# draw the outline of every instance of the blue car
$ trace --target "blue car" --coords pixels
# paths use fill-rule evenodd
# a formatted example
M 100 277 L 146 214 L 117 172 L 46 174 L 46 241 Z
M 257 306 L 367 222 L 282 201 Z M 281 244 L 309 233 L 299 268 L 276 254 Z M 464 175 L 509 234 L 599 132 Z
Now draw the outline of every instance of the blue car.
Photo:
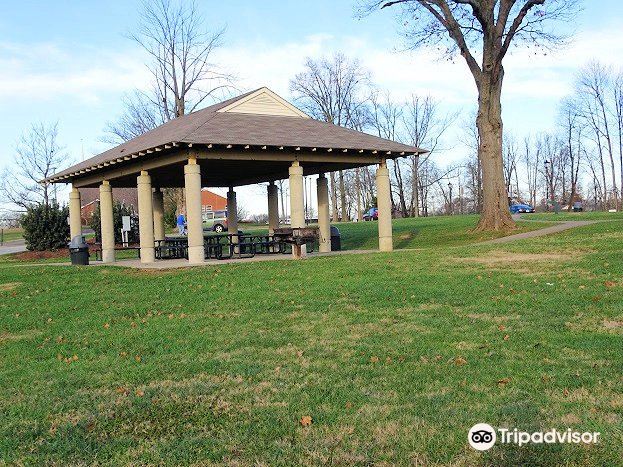
M 535 211 L 533 207 L 529 205 L 525 204 L 514 204 L 510 206 L 510 211 L 512 214 L 525 213 L 534 213 Z

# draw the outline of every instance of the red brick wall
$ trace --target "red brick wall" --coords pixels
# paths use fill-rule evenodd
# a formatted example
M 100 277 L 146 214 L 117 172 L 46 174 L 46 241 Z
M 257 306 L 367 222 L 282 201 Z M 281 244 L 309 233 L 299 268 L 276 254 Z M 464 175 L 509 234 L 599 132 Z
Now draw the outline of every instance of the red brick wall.
M 206 190 L 202 190 L 201 194 L 202 196 L 202 206 L 211 206 L 213 211 L 226 210 L 227 206 L 227 199 L 210 191 Z

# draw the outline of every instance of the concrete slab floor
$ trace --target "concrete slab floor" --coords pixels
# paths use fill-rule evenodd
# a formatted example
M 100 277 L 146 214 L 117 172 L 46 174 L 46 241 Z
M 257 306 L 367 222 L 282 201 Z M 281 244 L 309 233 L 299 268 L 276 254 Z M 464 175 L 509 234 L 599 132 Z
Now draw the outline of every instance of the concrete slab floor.
M 251 263 L 271 261 L 293 261 L 292 254 L 269 254 L 267 255 L 259 255 L 249 258 L 217 260 L 213 259 L 207 260 L 201 263 L 192 264 L 184 259 L 157 260 L 153 263 L 142 264 L 139 259 L 134 259 L 120 260 L 110 264 L 105 264 L 99 261 L 90 263 L 90 266 L 113 266 L 137 269 L 156 270 L 196 267 L 217 266 L 225 264 L 234 264 Z M 315 258 L 327 256 L 332 256 L 352 254 L 359 254 L 378 253 L 378 250 L 348 250 L 346 251 L 341 251 L 321 253 L 317 252 L 308 254 L 308 258 Z M 304 259 L 296 261 L 306 261 Z M 70 265 L 68 262 L 64 264 Z

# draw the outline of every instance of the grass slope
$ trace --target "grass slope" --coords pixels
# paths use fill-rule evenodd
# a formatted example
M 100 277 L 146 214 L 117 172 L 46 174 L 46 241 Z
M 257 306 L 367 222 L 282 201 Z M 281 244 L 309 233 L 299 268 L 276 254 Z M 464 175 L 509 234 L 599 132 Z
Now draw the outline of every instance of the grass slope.
M 495 246 L 442 247 L 416 251 L 317 258 L 299 262 L 270 262 L 158 272 L 133 271 L 112 267 L 88 268 L 0 265 L 0 463 L 170 464 L 215 463 L 278 465 L 340 463 L 345 464 L 564 465 L 618 465 L 623 455 L 623 309 L 623 222 L 597 224 L 548 237 Z M 594 446 L 552 445 L 516 448 L 498 445 L 484 454 L 472 450 L 466 443 L 467 429 L 477 422 L 526 430 L 574 428 L 602 432 L 602 443 Z M 450 238 L 454 220 L 437 235 Z M 306 415 L 314 420 L 307 428 L 299 423 Z
M 0 234 L 0 238 L 3 242 L 7 242 L 20 239 L 23 238 L 23 230 L 19 228 L 11 228 L 9 229 L 1 229 L 4 230 Z

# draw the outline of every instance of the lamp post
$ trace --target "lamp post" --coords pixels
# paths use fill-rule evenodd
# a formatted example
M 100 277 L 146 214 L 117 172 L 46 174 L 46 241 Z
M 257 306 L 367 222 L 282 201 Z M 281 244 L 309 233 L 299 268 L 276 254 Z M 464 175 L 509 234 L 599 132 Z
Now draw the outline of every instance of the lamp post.
M 448 183 L 449 194 L 448 213 L 450 215 L 452 215 L 452 190 L 453 186 L 451 182 Z

